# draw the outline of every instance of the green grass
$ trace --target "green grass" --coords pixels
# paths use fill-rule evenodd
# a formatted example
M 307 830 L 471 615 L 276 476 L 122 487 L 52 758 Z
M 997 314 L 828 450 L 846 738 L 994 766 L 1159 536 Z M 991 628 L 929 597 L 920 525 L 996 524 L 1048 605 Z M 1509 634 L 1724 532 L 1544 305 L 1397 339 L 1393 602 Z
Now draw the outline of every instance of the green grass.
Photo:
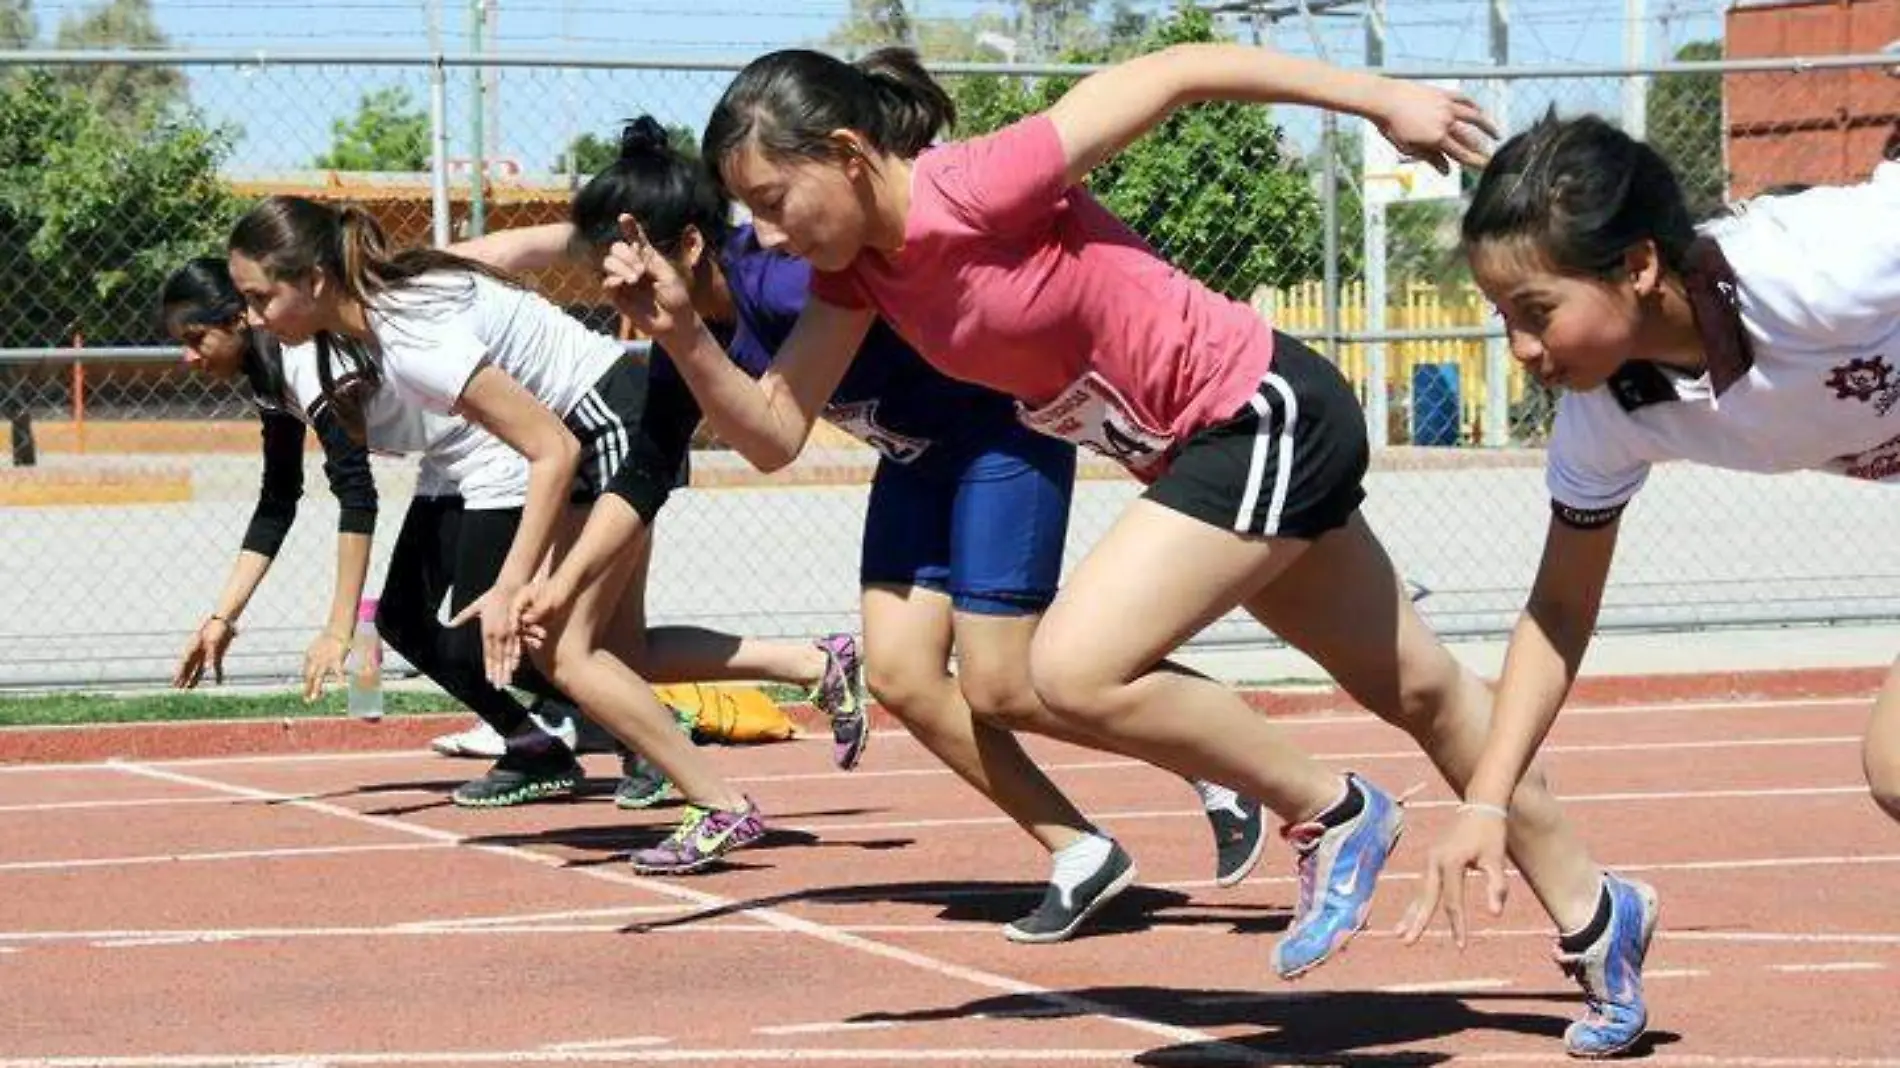
M 346 715 L 345 693 L 335 689 L 317 702 L 307 705 L 296 691 L 288 689 L 275 693 L 220 694 L 214 690 L 152 692 L 148 694 L 109 695 L 74 693 L 27 696 L 0 696 L 0 727 L 53 726 L 143 722 L 340 717 Z M 436 689 L 384 691 L 386 716 L 462 712 L 462 705 Z M 779 704 L 802 702 L 806 695 L 804 687 L 768 684 L 761 688 Z
M 62 694 L 0 698 L 0 727 L 172 721 L 341 717 L 346 715 L 346 698 L 342 692 L 331 692 L 317 702 L 306 704 L 297 692 L 289 690 L 279 693 L 230 696 L 204 692 L 170 692 L 130 695 Z M 385 691 L 384 712 L 390 716 L 458 711 L 461 705 L 438 691 Z
M 804 702 L 810 693 L 807 687 L 792 684 L 772 683 L 759 684 L 759 689 L 774 702 L 781 705 L 798 704 Z

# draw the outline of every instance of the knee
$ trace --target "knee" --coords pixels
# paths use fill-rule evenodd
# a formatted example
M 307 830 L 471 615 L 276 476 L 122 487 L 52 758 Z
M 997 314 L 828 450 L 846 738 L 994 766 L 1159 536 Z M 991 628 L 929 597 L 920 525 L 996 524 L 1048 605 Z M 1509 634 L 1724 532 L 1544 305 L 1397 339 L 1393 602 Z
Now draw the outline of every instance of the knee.
M 1876 805 L 1892 819 L 1900 822 L 1900 752 L 1893 746 L 1883 746 L 1875 736 L 1870 734 L 1864 745 L 1863 759 L 1871 795 Z
M 998 672 L 979 670 L 959 670 L 958 684 L 966 702 L 975 718 L 996 728 L 1013 732 L 1034 729 L 1042 711 L 1042 705 L 1026 671 L 1019 668 L 1013 672 Z
M 1415 739 L 1423 742 L 1455 731 L 1457 719 L 1473 710 L 1485 709 L 1486 685 L 1441 647 L 1434 655 L 1409 662 L 1402 660 L 1397 667 L 1396 677 L 1376 703 L 1367 702 L 1376 714 L 1404 730 Z
M 440 628 L 433 619 L 422 619 L 417 614 L 393 610 L 385 605 L 379 607 L 375 621 L 378 635 L 386 645 L 412 663 L 419 665 L 431 657 L 435 631 Z
M 922 713 L 934 688 L 941 688 L 943 667 L 920 664 L 914 659 L 878 655 L 874 650 L 864 663 L 865 685 L 873 699 L 900 721 L 909 722 Z
M 1113 717 L 1126 702 L 1123 698 L 1126 682 L 1105 673 L 1083 648 L 1057 634 L 1047 638 L 1039 631 L 1031 651 L 1029 679 L 1035 698 L 1055 717 L 1083 724 L 1097 723 Z
M 550 632 L 542 645 L 536 649 L 529 650 L 527 659 L 546 681 L 559 691 L 574 696 L 578 702 L 581 693 L 587 690 L 588 670 L 592 660 L 592 645 L 574 630 Z

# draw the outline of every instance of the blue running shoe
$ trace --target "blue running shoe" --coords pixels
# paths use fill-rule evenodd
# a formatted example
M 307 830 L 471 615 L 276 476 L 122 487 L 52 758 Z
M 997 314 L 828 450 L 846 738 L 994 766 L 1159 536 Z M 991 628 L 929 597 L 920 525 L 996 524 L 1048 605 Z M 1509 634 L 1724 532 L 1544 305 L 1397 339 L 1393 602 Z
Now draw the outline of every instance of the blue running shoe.
M 1611 897 L 1611 921 L 1601 937 L 1590 947 L 1574 955 L 1558 952 L 1557 960 L 1564 973 L 1581 984 L 1588 1013 L 1565 1031 L 1566 1050 L 1571 1056 L 1590 1059 L 1608 1058 L 1626 1052 L 1639 1042 L 1646 1030 L 1647 1013 L 1641 972 L 1660 913 L 1656 892 L 1646 884 L 1605 873 L 1604 884 Z
M 1358 793 L 1363 803 L 1360 812 L 1345 823 L 1331 828 L 1314 821 L 1291 826 L 1281 833 L 1298 851 L 1299 899 L 1292 925 L 1274 947 L 1273 966 L 1283 979 L 1295 979 L 1321 965 L 1337 953 L 1366 925 L 1376 883 L 1404 827 L 1403 809 L 1398 801 L 1354 774 L 1347 775 L 1348 788 Z

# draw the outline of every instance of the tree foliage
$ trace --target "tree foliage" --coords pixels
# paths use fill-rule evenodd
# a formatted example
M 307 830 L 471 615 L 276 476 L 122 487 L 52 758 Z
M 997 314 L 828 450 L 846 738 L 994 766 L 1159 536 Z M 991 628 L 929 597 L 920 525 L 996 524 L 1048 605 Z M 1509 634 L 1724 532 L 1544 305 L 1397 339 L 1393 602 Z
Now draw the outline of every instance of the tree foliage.
M 332 170 L 410 172 L 427 170 L 432 159 L 429 116 L 405 86 L 391 86 L 364 93 L 353 116 L 332 122 L 332 149 L 314 159 L 314 167 Z
M 583 176 L 591 176 L 605 169 L 617 160 L 620 149 L 618 140 L 587 132 L 576 138 L 554 165 L 556 172 L 571 173 Z M 670 145 L 678 152 L 690 158 L 697 158 L 699 153 L 698 137 L 691 127 L 681 124 L 667 124 L 666 128 Z
M 218 248 L 239 207 L 217 171 L 233 144 L 234 131 L 209 125 L 180 105 L 162 111 L 143 103 L 129 118 L 100 110 L 89 90 L 44 70 L 22 71 L 0 83 L 0 264 L 0 301 L 9 311 L 0 324 L 0 346 L 38 346 L 70 343 L 74 333 L 83 333 L 88 344 L 143 343 L 158 339 L 151 302 L 163 277 L 185 258 Z
M 1728 178 L 1724 165 L 1723 92 L 1720 72 L 1669 75 L 1652 80 L 1646 108 L 1647 141 L 1673 165 L 1693 216 L 1703 218 L 1720 210 L 1725 204 Z M 1705 61 L 1722 59 L 1722 43 L 1712 40 L 1687 43 L 1673 57 L 1679 61 Z
M 115 121 L 136 125 L 185 102 L 187 86 L 183 73 L 174 67 L 154 65 L 98 65 L 59 68 L 58 81 L 81 91 Z M 54 46 L 66 50 L 124 49 L 132 51 L 165 49 L 171 43 L 159 28 L 149 0 L 110 0 L 73 14 L 62 20 L 55 34 Z M 30 7 L 26 18 L 31 21 Z
M 1322 268 L 1321 204 L 1306 166 L 1291 153 L 1269 107 L 1223 103 L 1182 108 L 1150 133 L 1095 170 L 1087 181 L 1092 192 L 1177 266 L 1221 292 L 1246 300 L 1261 286 L 1280 286 L 1317 276 Z M 957 79 L 951 87 L 959 109 L 959 136 L 977 136 L 1049 107 L 1074 84 L 1072 79 L 1046 79 L 1033 83 L 992 74 Z M 1120 47 L 1075 52 L 1064 58 L 1073 62 L 1104 62 L 1181 43 L 1219 40 L 1210 14 L 1185 6 L 1149 27 L 1139 39 Z

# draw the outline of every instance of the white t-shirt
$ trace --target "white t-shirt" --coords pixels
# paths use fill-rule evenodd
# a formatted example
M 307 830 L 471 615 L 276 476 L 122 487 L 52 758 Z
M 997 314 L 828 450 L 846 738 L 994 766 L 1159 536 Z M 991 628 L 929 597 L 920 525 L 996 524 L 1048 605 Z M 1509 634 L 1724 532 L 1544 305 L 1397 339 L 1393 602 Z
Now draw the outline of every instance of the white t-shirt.
M 525 500 L 527 463 L 510 447 L 454 414 L 468 381 L 486 363 L 504 371 L 558 415 L 565 417 L 593 388 L 623 354 L 622 342 L 595 332 L 536 293 L 503 284 L 479 273 L 431 272 L 399 290 L 379 297 L 369 309 L 387 398 L 393 403 L 416 407 L 459 424 L 467 432 L 438 439 L 428 451 L 443 472 L 461 488 L 466 508 L 499 507 L 489 502 L 509 494 L 511 507 Z
M 386 388 L 370 392 L 365 404 L 366 444 L 372 451 L 396 455 L 423 454 L 425 466 L 418 483 L 419 495 L 459 494 L 469 510 L 489 510 L 521 507 L 525 501 L 528 472 L 526 460 L 503 442 L 467 420 L 430 411 L 404 401 Z M 324 404 L 315 343 L 282 348 L 283 382 L 298 416 L 311 423 Z
M 1686 377 L 1643 362 L 1628 365 L 1604 387 L 1562 396 L 1548 453 L 1547 484 L 1559 511 L 1584 521 L 1614 515 L 1641 487 L 1652 464 L 1680 459 L 1755 473 L 1821 470 L 1878 481 L 1900 481 L 1900 264 L 1900 163 L 1885 163 L 1866 183 L 1756 199 L 1702 229 L 1719 247 L 1736 274 L 1731 296 L 1753 361 L 1719 392 L 1713 373 Z
M 477 273 L 434 272 L 395 292 L 377 298 L 370 310 L 371 323 L 380 347 L 381 368 L 387 382 L 408 402 L 446 415 L 454 412 L 468 381 L 480 366 L 490 363 L 506 373 L 563 418 L 592 390 L 623 352 L 621 342 L 595 332 L 536 293 L 514 288 Z

